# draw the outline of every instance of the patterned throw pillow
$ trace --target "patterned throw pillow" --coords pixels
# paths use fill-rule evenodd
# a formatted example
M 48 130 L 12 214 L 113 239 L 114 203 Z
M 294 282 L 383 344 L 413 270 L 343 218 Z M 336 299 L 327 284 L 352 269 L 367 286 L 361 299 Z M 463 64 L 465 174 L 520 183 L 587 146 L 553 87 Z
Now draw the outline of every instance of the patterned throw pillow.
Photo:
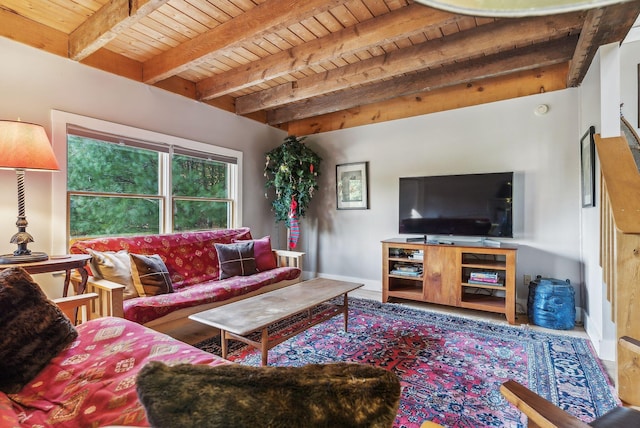
M 160 255 L 150 255 L 130 254 L 131 262 L 131 270 L 134 284 L 138 293 L 141 297 L 152 296 L 169 293 L 174 291 L 168 270 Z
M 254 255 L 254 245 L 253 241 L 242 241 L 230 244 L 223 244 L 215 243 L 219 263 L 220 275 L 220 279 L 224 279 L 236 276 L 245 276 L 257 273 L 256 267 L 256 263 Z
M 70 321 L 56 305 L 49 300 L 27 272 L 21 268 L 10 268 L 0 271 L 0 391 L 7 393 L 17 393 L 31 380 L 66 346 L 77 338 L 77 331 Z
M 131 272 L 131 263 L 129 254 L 125 249 L 117 252 L 111 251 L 99 252 L 88 248 L 87 251 L 92 257 L 90 264 L 94 278 L 99 279 L 103 279 L 120 284 L 124 285 L 125 289 L 123 293 L 123 298 L 126 299 L 134 298 L 139 296 L 134 284 Z
M 149 362 L 140 371 L 137 378 L 137 391 L 151 425 L 158 428 L 203 427 L 257 427 L 261 426 L 318 428 L 323 427 L 388 428 L 393 425 L 399 404 L 401 388 L 399 378 L 392 372 L 375 366 L 353 363 L 310 364 L 302 367 L 254 367 L 231 364 L 214 366 L 183 364 L 168 366 L 160 362 Z

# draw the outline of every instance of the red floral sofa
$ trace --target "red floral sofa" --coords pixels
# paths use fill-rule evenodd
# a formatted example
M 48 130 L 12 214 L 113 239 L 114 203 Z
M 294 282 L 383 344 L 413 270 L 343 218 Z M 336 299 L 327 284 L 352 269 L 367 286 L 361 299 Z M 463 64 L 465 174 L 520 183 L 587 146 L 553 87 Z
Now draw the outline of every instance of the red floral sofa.
M 98 238 L 75 241 L 70 248 L 71 254 L 125 251 L 132 254 L 159 255 L 166 266 L 173 291 L 157 295 L 124 299 L 125 288 L 121 283 L 89 277 L 86 291 L 97 293 L 101 304 L 95 306 L 93 317 L 106 316 L 121 317 L 160 331 L 168 332 L 180 325 L 189 322 L 188 316 L 195 313 L 237 300 L 300 282 L 302 253 L 278 250 L 272 251 L 268 242 L 269 256 L 274 265 L 250 275 L 220 279 L 220 267 L 215 244 L 228 244 L 253 240 L 249 228 L 239 228 L 169 234 Z

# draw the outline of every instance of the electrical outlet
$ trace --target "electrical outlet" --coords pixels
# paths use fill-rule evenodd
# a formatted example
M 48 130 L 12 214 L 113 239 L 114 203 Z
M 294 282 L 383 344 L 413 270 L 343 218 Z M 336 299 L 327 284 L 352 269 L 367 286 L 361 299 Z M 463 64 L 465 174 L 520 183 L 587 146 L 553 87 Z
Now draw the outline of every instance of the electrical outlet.
M 524 285 L 529 285 L 531 281 L 531 275 L 526 275 L 525 273 L 523 280 Z

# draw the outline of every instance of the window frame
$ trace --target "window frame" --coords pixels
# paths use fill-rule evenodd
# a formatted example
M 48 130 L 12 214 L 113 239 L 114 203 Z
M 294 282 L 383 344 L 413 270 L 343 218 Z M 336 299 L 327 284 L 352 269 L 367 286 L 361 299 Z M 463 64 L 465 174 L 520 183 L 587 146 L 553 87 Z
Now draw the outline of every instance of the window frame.
M 236 164 L 231 166 L 229 173 L 229 199 L 235 200 L 230 214 L 233 227 L 242 226 L 242 179 L 243 153 L 240 151 L 148 130 L 135 127 L 56 110 L 52 110 L 52 146 L 57 159 L 60 165 L 60 172 L 53 174 L 52 185 L 52 237 L 53 249 L 56 253 L 65 254 L 69 245 L 69 220 L 67 186 L 67 131 L 68 127 L 84 128 L 108 135 L 118 135 L 129 139 L 143 141 L 151 141 L 155 144 L 178 148 L 193 152 L 210 154 L 214 158 L 236 159 Z M 173 230 L 172 219 L 163 215 L 164 219 L 161 230 Z M 172 204 L 173 195 L 169 191 L 166 203 Z M 166 186 L 165 180 L 160 178 L 160 186 Z

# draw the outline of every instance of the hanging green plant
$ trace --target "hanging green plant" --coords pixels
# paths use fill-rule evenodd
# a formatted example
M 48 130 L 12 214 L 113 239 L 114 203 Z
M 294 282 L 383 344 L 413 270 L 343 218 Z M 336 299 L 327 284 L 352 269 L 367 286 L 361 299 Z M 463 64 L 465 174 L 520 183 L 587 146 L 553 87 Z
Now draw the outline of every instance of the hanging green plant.
M 299 218 L 304 216 L 314 193 L 318 188 L 317 181 L 321 159 L 318 155 L 304 144 L 305 137 L 288 136 L 281 145 L 266 154 L 266 161 L 264 172 L 266 179 L 265 187 L 268 191 L 272 188 L 275 193 L 272 203 L 273 211 L 275 212 L 276 222 L 285 222 L 287 227 L 291 227 L 292 200 L 295 206 L 293 214 Z M 267 192 L 265 196 L 269 197 Z

